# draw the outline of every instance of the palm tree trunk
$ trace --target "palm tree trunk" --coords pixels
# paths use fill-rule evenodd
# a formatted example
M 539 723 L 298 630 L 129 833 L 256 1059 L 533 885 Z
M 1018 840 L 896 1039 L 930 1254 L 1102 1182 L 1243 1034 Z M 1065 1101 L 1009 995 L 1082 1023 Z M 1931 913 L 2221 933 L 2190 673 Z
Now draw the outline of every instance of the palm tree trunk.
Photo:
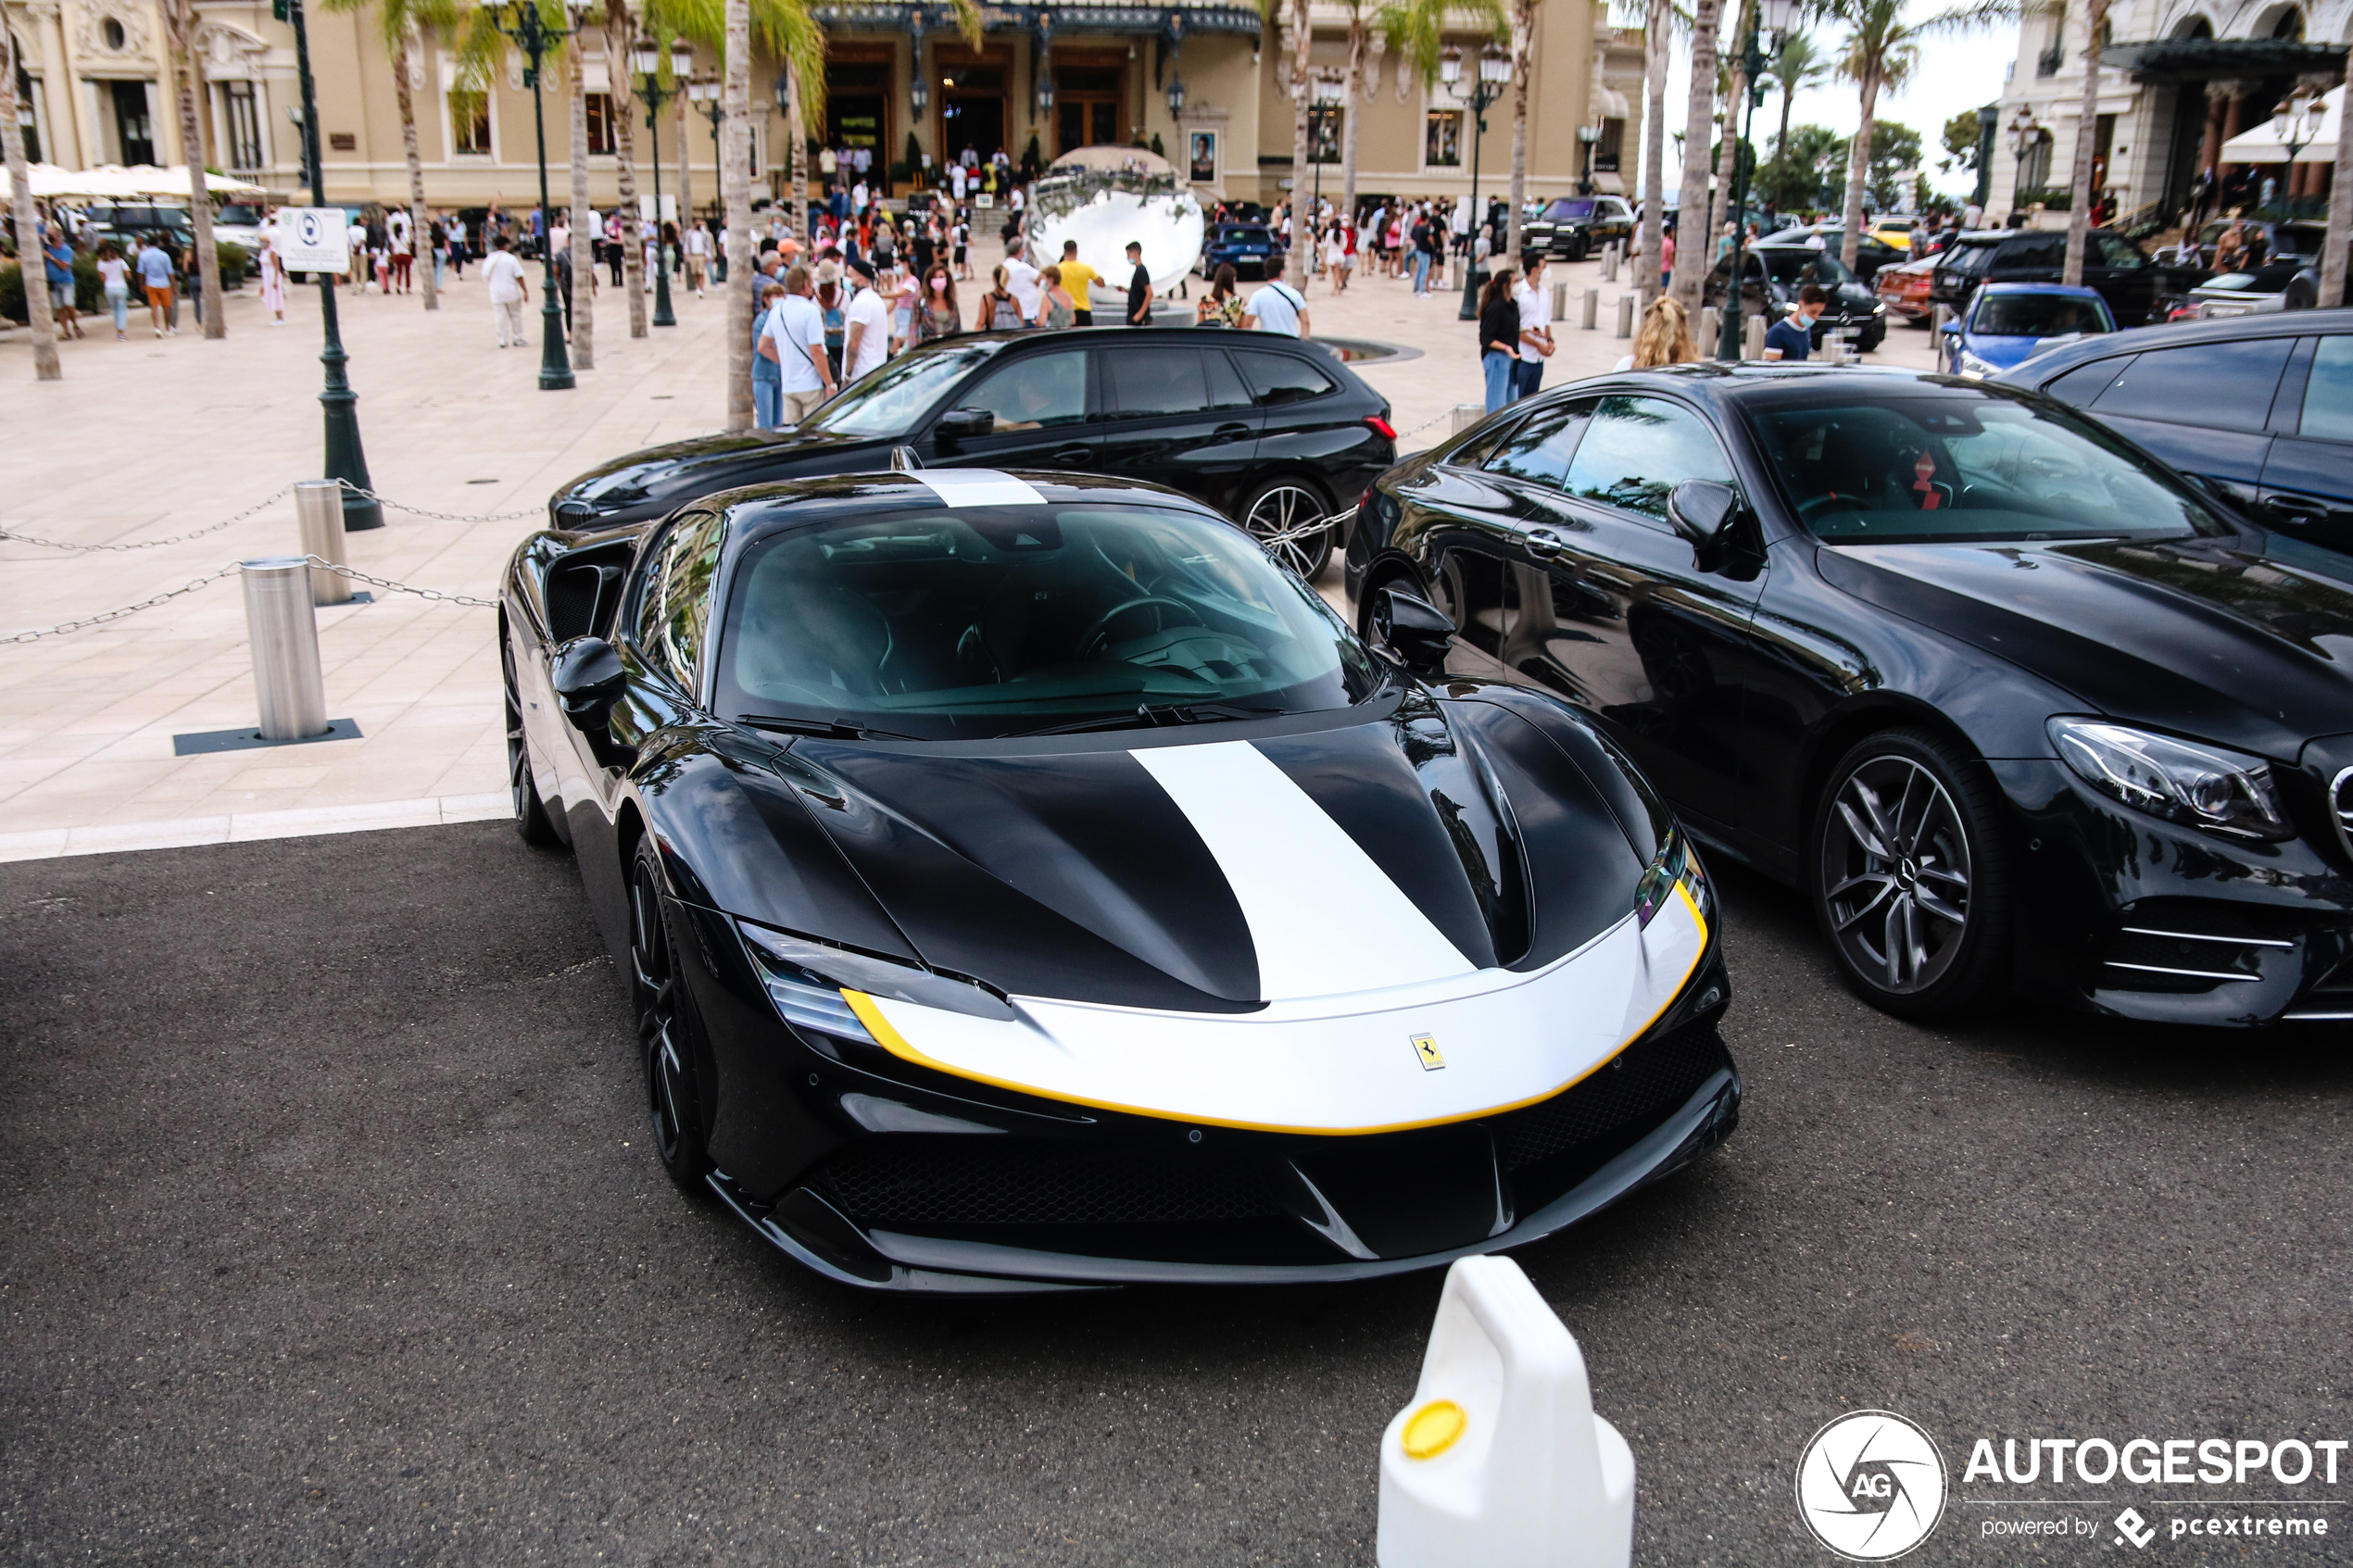
M 1709 267 L 1707 236 L 1691 232 L 1690 216 L 1709 213 L 1709 165 L 1705 154 L 1712 116 L 1718 59 L 1717 35 L 1720 23 L 1720 0 L 1695 0 L 1682 174 L 1680 195 L 1679 243 L 1670 293 L 1696 319 L 1704 278 Z
M 32 340 L 36 381 L 62 380 L 41 244 L 39 221 L 31 191 L 16 89 L 18 64 L 11 31 L 0 25 L 0 153 L 4 153 L 12 188 L 11 202 L 20 273 Z
M 2353 236 L 2353 135 L 2339 134 L 2327 211 L 2318 305 L 2323 307 L 2336 307 L 2344 303 L 2347 286 L 2348 239 Z
M 225 335 L 217 250 L 212 235 L 212 217 L 206 182 L 203 133 L 197 112 L 200 64 L 192 44 L 196 19 L 193 0 L 169 0 L 163 8 L 182 151 L 190 180 L 190 215 L 195 228 L 195 245 L 203 337 L 216 341 Z M 28 280 L 38 283 L 40 273 L 27 273 Z
M 1364 62 L 1369 41 L 1369 31 L 1359 6 L 1351 9 L 1349 30 L 1349 58 L 1345 119 L 1342 142 L 1342 192 L 1340 211 L 1342 221 L 1353 227 L 1355 222 L 1359 124 L 1363 104 Z
M 1309 260 L 1313 243 L 1311 195 L 1311 121 L 1313 95 L 1310 87 L 1310 63 L 1313 34 L 1308 0 L 1292 0 L 1290 26 L 1294 38 L 1289 86 L 1294 109 L 1291 207 L 1292 232 L 1286 258 L 1286 281 L 1303 294 L 1310 273 Z
M 1861 236 L 1864 198 L 1868 181 L 1871 143 L 1874 135 L 1876 98 L 1881 83 L 1881 71 L 1877 58 L 1867 61 L 1860 82 L 1860 119 L 1850 147 L 1848 176 L 1843 219 L 1843 232 L 1840 259 L 1850 271 L 1856 266 Z
M 686 82 L 681 79 L 676 104 L 675 132 L 677 153 L 676 182 L 682 259 L 684 254 L 685 230 L 694 221 L 691 180 L 691 142 L 688 120 L 690 106 L 686 94 Z
M 725 242 L 728 268 L 725 322 L 727 344 L 726 428 L 731 432 L 748 432 L 754 424 L 751 334 L 755 304 L 749 178 L 751 40 L 750 35 L 750 0 L 725 0 L 724 130 L 721 181 L 725 215 Z
M 2096 138 L 2098 87 L 2104 24 L 2108 11 L 2108 0 L 2091 0 L 2085 13 L 2084 72 L 2070 185 L 2071 194 L 2062 282 L 2067 286 L 2082 286 L 2088 248 L 2094 194 L 2092 187 Z
M 1660 258 L 1663 236 L 1665 103 L 1671 43 L 1672 0 L 1649 0 L 1645 31 L 1645 116 L 1643 184 L 1644 207 L 1641 233 L 1643 265 L 1637 281 L 1644 307 L 1660 293 Z
M 627 88 L 626 68 L 635 26 L 624 5 L 614 3 L 607 6 L 606 34 L 607 57 L 612 67 L 610 82 L 615 136 L 615 161 L 623 233 L 623 286 L 627 304 L 630 338 L 642 339 L 649 334 L 644 283 L 644 227 L 640 214 L 634 160 L 634 122 L 636 100 Z
M 571 268 L 573 281 L 570 343 L 572 362 L 576 370 L 594 370 L 594 299 L 596 292 L 595 220 L 590 196 L 585 107 L 584 51 L 575 44 L 566 49 L 570 144 Z
M 1528 108 L 1533 65 L 1533 34 L 1537 0 L 1514 0 L 1511 20 L 1511 43 L 1514 102 L 1512 147 L 1505 256 L 1516 262 L 1521 251 L 1529 148 Z M 1466 69 L 1475 69 L 1474 62 L 1466 62 Z
M 785 61 L 788 103 L 786 130 L 789 144 L 787 156 L 788 187 L 793 193 L 794 205 L 789 222 L 794 232 L 805 234 L 808 231 L 809 193 L 807 187 L 808 164 L 801 84 L 798 69 L 788 56 Z
M 440 305 L 431 260 L 434 251 L 425 220 L 424 194 L 420 146 L 410 80 L 410 54 L 405 33 L 394 44 L 392 66 L 396 105 L 401 125 L 405 160 L 409 178 L 412 262 L 419 275 L 424 310 L 436 311 Z
M 1782 99 L 1776 141 L 1775 161 L 1779 162 L 1786 157 L 1790 119 L 1792 114 L 1795 87 L 1788 83 L 1782 83 Z
M 1728 214 L 1737 223 L 1740 215 L 1730 212 L 1740 141 L 1741 119 L 1746 107 L 1749 86 L 1743 56 L 1738 52 L 1751 24 L 1756 0 L 1743 0 L 1736 19 L 1732 35 L 1735 52 L 1730 65 L 1727 94 L 1723 106 L 1726 123 L 1720 141 L 1715 192 L 1710 204 L 1709 255 L 1712 259 L 1716 236 Z

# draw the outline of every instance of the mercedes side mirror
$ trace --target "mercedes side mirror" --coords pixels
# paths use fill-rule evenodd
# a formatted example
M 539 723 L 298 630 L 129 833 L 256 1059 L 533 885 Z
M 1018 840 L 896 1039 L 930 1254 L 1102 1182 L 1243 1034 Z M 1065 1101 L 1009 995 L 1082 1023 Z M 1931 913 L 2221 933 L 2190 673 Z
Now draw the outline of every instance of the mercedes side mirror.
M 940 417 L 935 428 L 935 438 L 950 442 L 986 437 L 993 433 L 995 416 L 990 410 L 970 408 L 959 408 L 949 410 Z
M 1714 571 L 1723 564 L 1732 539 L 1733 526 L 1741 509 L 1740 496 L 1731 485 L 1718 482 L 1693 480 L 1679 483 L 1668 495 L 1667 518 L 1676 533 L 1692 545 L 1696 564 L 1704 571 Z
M 595 736 L 607 729 L 613 708 L 624 692 L 627 677 L 620 655 L 610 643 L 599 637 L 585 636 L 565 643 L 557 650 L 551 683 L 568 721 L 583 733 Z
M 571 498 L 557 503 L 553 509 L 554 518 L 560 527 L 574 531 L 584 530 L 593 524 L 596 515 L 594 508 L 585 500 Z
M 1428 678 L 1443 674 L 1454 627 L 1450 618 L 1428 602 L 1399 588 L 1383 589 L 1374 605 L 1373 627 L 1377 640 L 1393 652 L 1413 673 Z

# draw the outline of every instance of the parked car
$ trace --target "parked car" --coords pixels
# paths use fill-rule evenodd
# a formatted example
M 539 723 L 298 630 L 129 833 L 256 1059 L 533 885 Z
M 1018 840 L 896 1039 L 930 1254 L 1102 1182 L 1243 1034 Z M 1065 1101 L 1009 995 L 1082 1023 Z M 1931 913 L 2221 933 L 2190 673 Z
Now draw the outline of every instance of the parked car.
M 1957 311 L 1979 284 L 1990 282 L 2059 283 L 2064 270 L 2067 234 L 2055 231 L 1981 231 L 1963 233 L 1938 259 L 1931 288 L 1931 303 L 1951 306 Z M 2121 327 L 2137 327 L 2149 322 L 2158 298 L 2162 273 L 2136 243 L 2111 231 L 2091 230 L 2083 282 L 2107 299 L 2112 318 Z
M 2033 357 L 2085 335 L 2112 333 L 2116 329 L 2104 299 L 2092 288 L 2024 283 L 1988 283 L 1978 288 L 1962 316 L 1947 324 L 1938 348 L 1940 367 L 1948 373 L 1977 379 L 1997 376 Z
M 1875 276 L 1873 286 L 1876 298 L 1886 307 L 1890 316 L 1917 324 L 1926 324 L 1934 313 L 1930 295 L 1936 258 L 1930 257 L 1894 266 L 1882 268 Z
M 929 468 L 737 488 L 657 522 L 535 534 L 512 557 L 499 608 L 513 820 L 526 841 L 571 845 L 585 899 L 630 997 L 654 1159 L 683 1191 L 718 1198 L 775 1247 L 839 1284 L 916 1293 L 981 1293 L 1177 1282 L 1268 1285 L 1392 1275 L 1540 1239 L 1706 1153 L 1736 1126 L 1741 1084 L 1717 1027 L 1729 997 L 1706 876 L 1658 797 L 1582 716 L 1542 694 L 1425 679 L 1368 650 L 1334 609 L 1215 512 L 1170 491 L 1071 474 Z
M 1858 243 L 1856 261 L 1852 271 L 1862 282 L 1869 284 L 1882 268 L 1901 264 L 1910 259 L 1907 250 L 1884 243 L 1867 232 Z M 1842 256 L 1844 232 L 1842 223 L 1807 226 L 1794 225 L 1763 236 L 1758 244 L 1809 245 L 1818 238 L 1833 256 Z
M 1556 197 L 1523 223 L 1522 250 L 1572 262 L 1580 261 L 1611 242 L 1630 241 L 1634 226 L 1633 209 L 1626 200 L 1613 195 L 1578 195 Z
M 1254 270 L 1260 278 L 1274 278 L 1280 274 L 1287 252 L 1278 236 L 1263 222 L 1227 222 L 1213 226 L 1204 237 L 1200 264 L 1201 277 L 1213 279 L 1219 266 L 1231 263 L 1239 275 L 1246 276 Z
M 2325 231 L 2320 224 L 2247 221 L 2243 229 L 2250 254 L 2245 263 L 2221 271 L 2211 265 L 2228 221 L 2215 220 L 2201 229 L 2196 247 L 2187 245 L 2158 253 L 2161 267 L 2167 264 L 2168 286 L 2161 296 L 2158 314 L 2166 320 L 2217 319 L 2244 314 L 2313 308 L 2318 302 L 2318 266 Z
M 1377 633 L 1405 595 L 1450 633 L 1449 671 L 1551 691 L 1579 709 L 1657 784 L 1695 835 L 1804 892 L 1848 982 L 1871 1003 L 1904 1016 L 1945 1016 L 2018 988 L 2065 1006 L 2131 1018 L 2235 1026 L 2353 1018 L 2353 581 L 2281 568 L 2268 539 L 2188 479 L 2060 402 L 2000 384 L 1882 370 L 1705 364 L 1588 380 L 1516 405 L 1382 476 L 1349 545 L 1346 577 L 1362 625 Z M 2192 377 L 2183 401 L 2208 407 L 2217 389 Z
M 1909 256 L 1912 237 L 1922 221 L 1919 217 L 1907 215 L 1881 215 L 1870 220 L 1867 232 L 1869 239 L 1898 252 Z
M 2353 309 L 2259 314 L 2149 328 L 2085 340 L 2029 360 L 2001 379 L 2075 406 L 2179 469 L 2203 478 L 2257 521 L 2284 534 L 2353 556 Z
M 899 446 L 926 467 L 1011 466 L 1101 473 L 1164 483 L 1214 506 L 1249 529 L 1310 581 L 1329 559 L 1339 514 L 1396 458 L 1389 403 L 1329 353 L 1310 341 L 1209 329 L 1099 329 L 1046 333 L 997 332 L 963 335 L 906 353 L 858 382 L 795 430 L 701 437 L 639 451 L 598 466 L 553 493 L 550 516 L 559 527 L 602 527 L 666 515 L 691 499 L 745 484 L 884 467 Z
M 1743 309 L 1771 323 L 1794 309 L 1801 288 L 1809 283 L 1822 287 L 1827 297 L 1826 308 L 1813 329 L 1813 345 L 1818 349 L 1831 331 L 1849 331 L 1859 352 L 1871 352 L 1883 341 L 1887 328 L 1887 309 L 1839 260 L 1834 245 L 1814 246 L 1806 237 L 1788 241 L 1784 235 L 1773 235 L 1745 249 Z M 1703 286 L 1702 305 L 1720 308 L 1727 295 L 1731 258 L 1728 255 L 1707 274 Z
M 259 251 L 261 229 L 265 215 L 264 208 L 255 204 L 230 202 L 222 205 L 215 216 L 212 228 L 216 243 L 234 244 L 244 249 L 250 257 Z
M 176 257 L 195 245 L 194 220 L 186 207 L 149 204 L 98 204 L 85 209 L 86 237 L 92 248 L 101 240 L 111 240 L 127 250 L 132 241 L 163 244 Z

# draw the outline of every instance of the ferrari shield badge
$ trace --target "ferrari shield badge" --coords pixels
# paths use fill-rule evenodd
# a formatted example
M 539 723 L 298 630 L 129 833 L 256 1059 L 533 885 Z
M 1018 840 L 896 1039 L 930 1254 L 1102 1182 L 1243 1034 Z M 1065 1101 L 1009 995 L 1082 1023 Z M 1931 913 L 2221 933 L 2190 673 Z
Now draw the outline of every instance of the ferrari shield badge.
M 1426 1072 L 1443 1069 L 1445 1062 L 1433 1035 L 1425 1034 L 1413 1036 L 1411 1041 L 1422 1067 Z

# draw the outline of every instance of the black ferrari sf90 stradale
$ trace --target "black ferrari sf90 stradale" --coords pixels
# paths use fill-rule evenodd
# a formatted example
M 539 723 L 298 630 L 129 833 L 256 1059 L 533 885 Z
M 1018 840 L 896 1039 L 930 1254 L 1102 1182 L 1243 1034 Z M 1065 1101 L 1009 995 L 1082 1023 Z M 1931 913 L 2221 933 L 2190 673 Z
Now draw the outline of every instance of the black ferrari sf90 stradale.
M 1659 797 L 1581 718 L 1548 696 L 1470 680 L 1425 681 L 1364 645 L 1310 588 L 1212 509 L 1168 491 L 1083 476 L 937 470 L 811 480 L 717 494 L 652 524 L 533 536 L 514 557 L 501 607 L 516 819 L 526 838 L 570 842 L 604 935 L 633 985 L 658 1155 L 682 1186 L 711 1190 L 807 1266 L 855 1285 L 932 1291 L 1074 1288 L 1126 1282 L 1334 1280 L 1426 1267 L 1550 1234 L 1711 1148 L 1735 1125 L 1741 1086 L 1716 1028 L 1727 1000 L 1707 883 Z M 1417 648 L 1412 624 L 1385 628 L 1391 648 Z

